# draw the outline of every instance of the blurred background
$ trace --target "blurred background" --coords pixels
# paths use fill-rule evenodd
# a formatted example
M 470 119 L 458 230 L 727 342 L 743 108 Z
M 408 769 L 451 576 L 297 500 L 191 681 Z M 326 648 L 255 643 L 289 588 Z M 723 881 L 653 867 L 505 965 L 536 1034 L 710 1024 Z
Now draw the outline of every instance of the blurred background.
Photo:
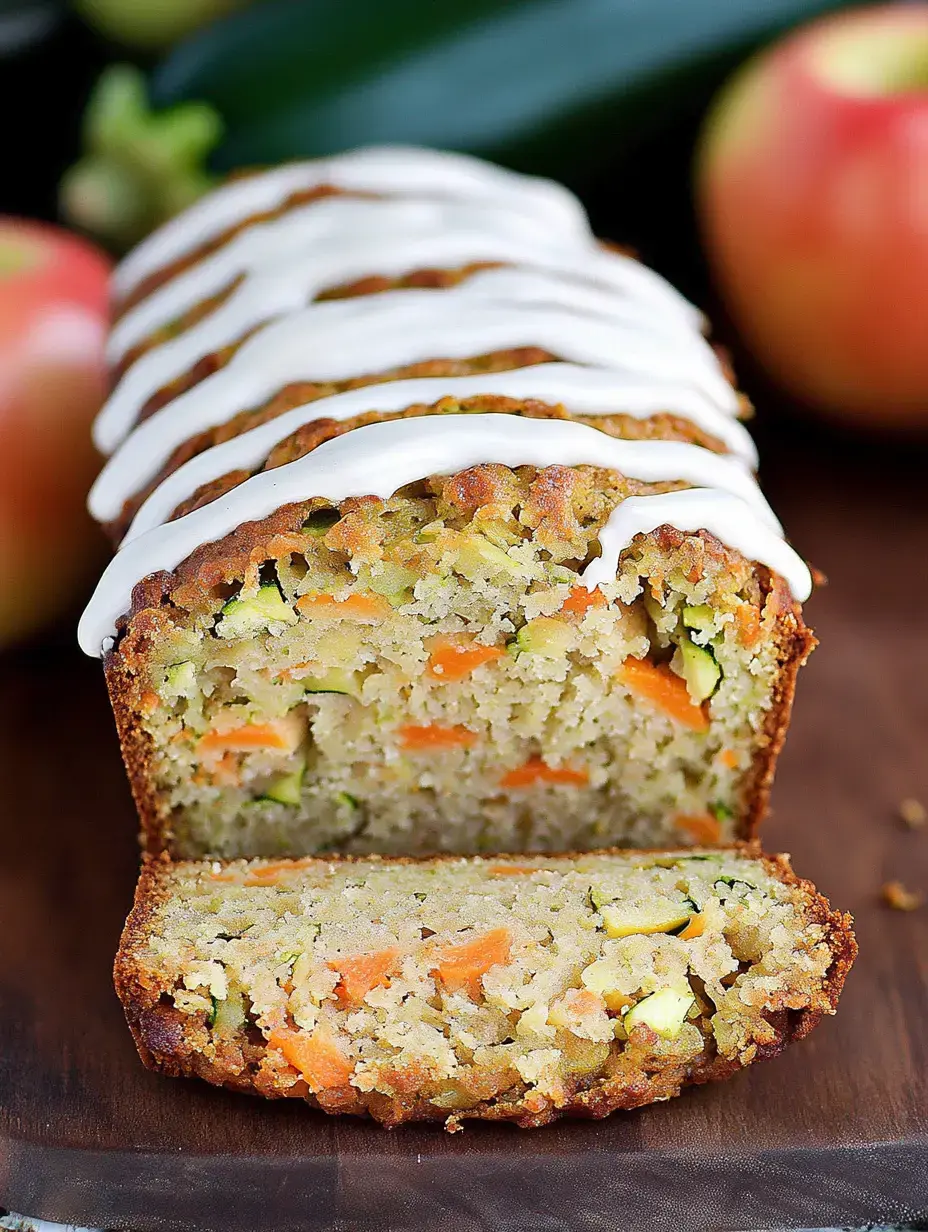
M 442 0 L 155 0 L 0 0 L 0 77 L 6 156 L 0 196 L 0 532 L 0 648 L 41 636 L 71 640 L 72 621 L 103 558 L 102 544 L 82 513 L 82 499 L 96 466 L 86 430 L 106 388 L 100 354 L 106 323 L 106 275 L 113 259 L 230 170 L 379 142 L 404 142 L 467 150 L 524 170 L 562 178 L 582 196 L 598 233 L 629 245 L 707 310 L 759 412 L 755 425 L 768 484 L 781 501 L 823 468 L 858 483 L 874 464 L 920 475 L 928 413 L 928 3 L 867 7 L 818 0 Z M 36 558 L 56 561 L 53 576 L 36 570 Z

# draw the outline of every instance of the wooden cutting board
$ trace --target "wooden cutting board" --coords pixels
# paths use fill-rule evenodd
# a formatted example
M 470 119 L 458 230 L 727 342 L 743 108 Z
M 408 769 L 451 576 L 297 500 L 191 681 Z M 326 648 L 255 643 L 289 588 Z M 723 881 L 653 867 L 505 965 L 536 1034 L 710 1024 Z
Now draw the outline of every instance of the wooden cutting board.
M 764 837 L 767 847 L 792 851 L 796 867 L 856 917 L 861 953 L 836 1017 L 781 1057 L 725 1083 L 650 1109 L 530 1132 L 474 1125 L 453 1137 L 434 1127 L 385 1131 L 360 1121 L 328 1119 L 296 1102 L 272 1104 L 146 1073 L 138 1061 L 110 983 L 110 968 L 135 875 L 134 820 L 98 667 L 67 649 L 0 660 L 0 1205 L 47 1219 L 117 1229 L 221 1229 L 225 1232 L 302 1229 L 551 1232 L 562 1229 L 657 1232 L 852 1225 L 928 1220 L 928 907 L 907 915 L 881 906 L 878 888 L 890 877 L 928 892 L 928 831 L 908 830 L 895 815 L 901 797 L 928 799 L 928 518 L 922 453 L 845 446 L 796 426 L 774 427 L 797 451 L 763 450 L 768 489 L 795 542 L 830 578 L 806 609 L 823 642 L 801 679 L 795 718 Z

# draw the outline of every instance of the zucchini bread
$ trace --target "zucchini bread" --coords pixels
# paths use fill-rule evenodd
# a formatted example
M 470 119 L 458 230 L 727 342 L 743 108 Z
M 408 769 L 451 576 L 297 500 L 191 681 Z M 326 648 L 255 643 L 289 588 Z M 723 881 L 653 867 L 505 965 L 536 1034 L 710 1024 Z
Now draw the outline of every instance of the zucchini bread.
M 716 842 L 749 835 L 762 817 L 799 670 L 814 642 L 799 610 L 812 581 L 754 482 L 754 448 L 739 418 L 749 409 L 702 332 L 702 317 L 655 273 L 592 237 L 578 203 L 561 188 L 454 155 L 383 149 L 290 166 L 232 181 L 155 234 L 116 273 L 121 314 L 110 351 L 117 383 L 96 424 L 96 441 L 110 457 L 91 496 L 91 509 L 120 545 L 81 622 L 83 648 L 101 656 L 148 850 L 182 857 L 549 850 Z
M 117 988 L 143 1061 L 151 1068 L 269 1097 L 298 1097 L 330 1113 L 367 1114 L 386 1124 L 437 1118 L 453 1130 L 466 1118 L 510 1120 L 531 1128 L 567 1114 L 595 1117 L 675 1096 L 686 1085 L 722 1078 L 804 1036 L 835 1006 L 856 950 L 849 917 L 835 913 L 810 884 L 794 877 L 786 857 L 765 857 L 749 848 L 524 857 L 206 862 L 147 860 L 116 963 Z

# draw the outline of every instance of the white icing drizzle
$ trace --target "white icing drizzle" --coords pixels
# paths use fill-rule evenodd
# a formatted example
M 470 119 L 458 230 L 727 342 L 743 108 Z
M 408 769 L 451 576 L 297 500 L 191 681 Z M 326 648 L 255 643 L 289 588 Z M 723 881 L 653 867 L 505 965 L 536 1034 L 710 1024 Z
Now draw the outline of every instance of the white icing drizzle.
M 229 440 L 205 450 L 167 476 L 139 509 L 126 540 L 167 519 L 172 511 L 202 485 L 232 471 L 258 467 L 278 443 L 305 424 L 321 418 L 344 420 L 367 412 L 392 413 L 416 405 L 429 405 L 445 397 L 460 398 L 487 393 L 517 399 L 533 399 L 552 405 L 563 404 L 571 414 L 593 416 L 623 413 L 640 419 L 669 409 L 721 440 L 736 458 L 752 469 L 757 460 L 753 441 L 743 425 L 692 387 L 656 381 L 642 383 L 638 377 L 609 370 L 556 362 L 498 373 L 454 378 L 418 378 L 369 386 L 306 403 Z M 125 501 L 145 486 L 168 457 L 162 417 L 157 414 L 136 428 L 107 462 L 90 493 L 89 506 L 92 515 L 102 522 L 117 518 Z M 188 435 L 190 424 L 177 425 Z
M 589 590 L 615 578 L 620 556 L 637 535 L 649 533 L 666 524 L 684 532 L 708 531 L 723 543 L 749 559 L 765 564 L 784 578 L 798 602 L 806 601 L 812 591 L 812 577 L 807 565 L 780 535 L 758 519 L 742 500 L 728 492 L 697 487 L 658 495 L 630 497 L 616 507 L 600 533 L 601 556 L 584 569 L 582 580 Z
M 450 474 L 485 462 L 509 466 L 596 465 L 649 481 L 683 479 L 698 485 L 698 497 L 687 491 L 636 499 L 631 512 L 622 519 L 620 505 L 602 532 L 603 557 L 589 566 L 583 578 L 591 587 L 604 580 L 643 523 L 651 530 L 667 522 L 684 530 L 706 528 L 745 555 L 781 572 L 799 598 L 807 596 L 812 585 L 805 565 L 780 536 L 778 525 L 749 474 L 735 461 L 680 442 L 617 440 L 579 422 L 523 419 L 513 415 L 476 414 L 429 417 L 376 423 L 329 441 L 290 464 L 254 476 L 223 497 L 175 521 L 154 527 L 126 544 L 110 562 L 82 618 L 78 641 L 87 654 L 99 655 L 106 641 L 115 635 L 117 619 L 128 609 L 134 584 L 155 572 L 172 570 L 202 544 L 220 539 L 242 524 L 267 517 L 282 506 L 315 496 L 338 502 L 350 496 L 376 495 L 386 499 L 409 483 L 433 474 Z
M 280 207 L 292 193 L 329 184 L 343 190 L 404 197 L 420 195 L 490 202 L 559 230 L 579 234 L 589 233 L 586 216 L 580 203 L 568 190 L 553 181 L 520 175 L 467 156 L 412 147 L 387 146 L 355 150 L 332 158 L 293 163 L 227 183 L 154 232 L 122 261 L 113 277 L 114 294 L 121 299 L 146 278 L 252 216 Z
M 261 404 L 288 383 L 302 380 L 337 381 L 437 358 L 467 358 L 494 351 L 526 346 L 538 346 L 567 361 L 616 368 L 648 377 L 692 384 L 734 415 L 739 398 L 723 374 L 713 350 L 698 332 L 675 317 L 618 297 L 610 298 L 603 290 L 536 271 L 505 268 L 478 273 L 459 286 L 443 290 L 397 290 L 364 297 L 315 303 L 269 323 L 241 346 L 229 363 L 160 410 L 183 422 L 191 435 L 193 422 L 221 423 L 237 412 Z M 94 442 L 102 453 L 111 453 L 132 428 L 140 407 L 163 384 L 158 356 L 166 347 L 141 357 L 125 374 L 94 423 Z
M 481 202 L 467 203 L 417 199 L 368 200 L 348 197 L 331 197 L 300 207 L 275 220 L 252 227 L 145 297 L 115 324 L 107 345 L 107 360 L 112 365 L 159 328 L 226 288 L 240 275 L 244 280 L 221 307 L 184 333 L 184 347 L 171 346 L 159 359 L 169 376 L 259 324 L 314 299 L 323 290 L 374 274 L 395 277 L 419 268 L 452 268 L 460 264 L 490 260 L 556 270 L 569 277 L 586 277 L 623 294 L 631 294 L 697 326 L 702 316 L 667 281 L 632 258 L 601 248 L 591 236 L 557 235 L 548 225 Z
M 680 311 L 674 298 L 669 309 L 649 298 L 636 299 L 611 293 L 603 286 L 587 286 L 575 276 L 595 273 L 610 265 L 634 267 L 634 262 L 605 253 L 558 254 L 509 239 L 488 238 L 479 232 L 448 233 L 442 230 L 416 235 L 398 230 L 393 236 L 366 243 L 356 233 L 343 249 L 332 247 L 280 261 L 240 284 L 228 299 L 200 321 L 141 355 L 128 369 L 115 393 L 129 386 L 138 409 L 154 393 L 192 368 L 197 361 L 239 340 L 256 327 L 302 308 L 326 287 L 361 277 L 366 270 L 392 276 L 417 267 L 452 267 L 478 260 L 502 260 L 515 256 L 520 262 L 515 267 L 478 273 L 457 288 L 462 294 L 553 298 L 552 286 L 558 287 L 557 303 L 578 311 L 629 319 L 640 329 L 646 325 L 654 335 L 674 335 L 687 342 L 696 337 L 691 320 Z
M 701 314 L 658 275 L 595 242 L 580 204 L 558 184 L 520 176 L 467 157 L 414 149 L 382 148 L 278 168 L 220 188 L 154 234 L 121 264 L 113 282 L 118 296 L 241 221 L 249 225 L 191 268 L 170 277 L 124 316 L 111 335 L 107 354 L 114 363 L 156 330 L 240 279 L 226 300 L 197 324 L 148 351 L 131 364 L 96 420 L 93 439 L 111 457 L 90 494 L 91 511 L 103 521 L 117 517 L 125 501 L 149 483 L 183 441 L 264 403 L 291 382 L 338 382 L 438 359 L 461 359 L 527 346 L 555 354 L 560 362 L 464 377 L 388 380 L 307 403 L 201 453 L 169 475 L 144 502 L 82 617 L 78 638 L 86 652 L 97 655 L 113 636 L 137 582 L 155 572 L 174 569 L 198 547 L 291 503 L 319 496 L 335 503 L 355 494 L 388 497 L 412 481 L 481 464 L 597 466 L 646 482 L 682 481 L 686 490 L 624 500 L 601 529 L 600 554 L 581 575 L 590 589 L 615 577 L 621 554 L 636 536 L 669 524 L 684 532 L 708 531 L 734 549 L 780 573 L 800 601 L 812 590 L 809 570 L 788 544 L 751 474 L 757 454 L 738 418 L 739 399 L 701 332 Z M 288 465 L 258 473 L 223 496 L 171 523 L 165 519 L 198 488 L 228 472 L 259 467 L 277 443 L 315 418 L 344 419 L 478 394 L 562 404 L 574 415 L 671 413 L 686 418 L 727 445 L 727 456 L 684 442 L 619 440 L 575 421 L 530 419 L 507 414 L 449 414 L 381 422 L 339 436 Z M 328 287 L 375 275 L 393 277 L 421 268 L 448 268 L 480 261 L 501 263 L 453 288 L 404 290 L 320 303 L 306 302 Z M 254 331 L 226 365 L 137 425 L 142 405 L 201 358 Z M 263 223 L 248 219 L 282 205 L 293 192 L 327 184 L 375 197 L 326 197 Z

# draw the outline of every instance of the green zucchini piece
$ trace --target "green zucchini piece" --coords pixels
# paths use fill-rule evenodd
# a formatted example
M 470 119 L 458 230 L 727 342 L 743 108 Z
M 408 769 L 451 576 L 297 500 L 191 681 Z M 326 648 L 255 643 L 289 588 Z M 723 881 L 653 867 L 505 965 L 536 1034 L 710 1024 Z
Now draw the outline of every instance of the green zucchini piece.
M 298 767 L 292 771 L 278 775 L 265 790 L 261 798 L 287 805 L 299 805 L 301 798 L 301 792 L 302 784 L 305 773 L 305 762 L 301 761 Z
M 617 903 L 605 903 L 598 909 L 607 934 L 611 939 L 641 934 L 672 933 L 684 928 L 696 910 L 696 905 L 689 898 L 681 900 L 663 899 L 646 906 Z
M 220 1000 L 212 996 L 212 1010 L 207 1019 L 207 1025 L 219 1034 L 233 1035 L 245 1025 L 246 1015 L 243 993 L 238 989 L 230 987 L 225 998 Z
M 715 613 L 712 607 L 708 605 L 685 605 L 682 610 L 682 617 L 684 626 L 699 633 L 709 634 L 713 631 L 715 620 Z
M 165 674 L 165 692 L 178 697 L 189 697 L 196 687 L 196 672 L 195 665 L 190 661 L 182 661 L 168 667 Z
M 216 633 L 223 638 L 244 637 L 268 628 L 273 624 L 292 625 L 298 622 L 299 617 L 284 599 L 277 585 L 270 583 L 261 586 L 253 597 L 244 599 L 236 597 L 228 601 L 221 610 L 221 618 L 216 627 Z
M 535 654 L 548 658 L 563 658 L 573 640 L 573 630 L 568 623 L 555 617 L 536 617 L 528 622 L 517 632 L 516 639 L 519 650 L 525 653 Z
M 358 674 L 346 669 L 333 668 L 320 677 L 306 677 L 302 681 L 305 691 L 310 694 L 337 694 L 357 697 L 359 690 Z
M 644 998 L 635 1005 L 623 1016 L 623 1026 L 628 1034 L 638 1025 L 646 1025 L 664 1039 L 673 1039 L 679 1034 L 686 1020 L 687 1015 L 696 1003 L 691 991 L 688 987 L 684 989 L 668 988 L 662 989 Z
M 680 638 L 678 646 L 682 662 L 682 674 L 691 698 L 698 704 L 710 697 L 715 690 L 721 677 L 721 672 L 710 649 L 697 645 L 688 638 Z

